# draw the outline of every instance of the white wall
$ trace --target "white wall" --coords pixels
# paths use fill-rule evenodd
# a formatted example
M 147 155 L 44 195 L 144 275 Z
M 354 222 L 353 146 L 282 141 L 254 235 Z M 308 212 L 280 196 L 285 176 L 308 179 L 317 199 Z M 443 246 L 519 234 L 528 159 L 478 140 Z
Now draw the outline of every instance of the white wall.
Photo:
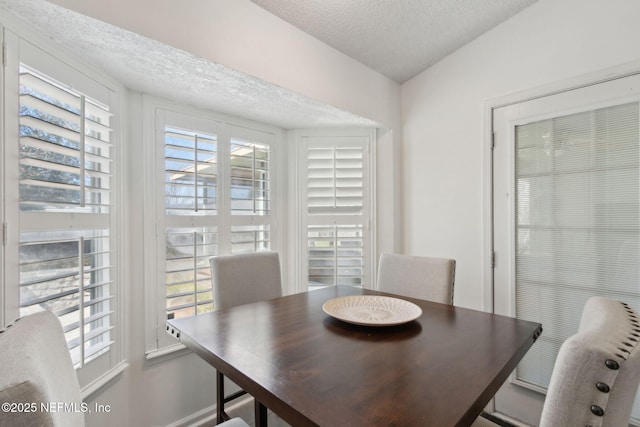
M 409 253 L 457 258 L 455 301 L 457 305 L 481 308 L 489 283 L 483 283 L 484 218 L 483 195 L 483 156 L 488 148 L 484 143 L 485 121 L 484 104 L 491 99 L 561 81 L 640 59 L 640 2 L 632 0 L 541 0 L 401 86 L 403 131 L 402 164 L 404 189 L 403 204 L 404 250 Z

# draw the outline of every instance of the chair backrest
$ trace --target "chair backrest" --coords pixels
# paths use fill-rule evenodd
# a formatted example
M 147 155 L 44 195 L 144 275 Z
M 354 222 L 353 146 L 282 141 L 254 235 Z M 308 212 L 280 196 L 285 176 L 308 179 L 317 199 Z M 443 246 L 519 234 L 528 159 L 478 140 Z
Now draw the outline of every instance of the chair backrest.
M 456 262 L 452 259 L 425 257 L 394 254 L 381 254 L 378 269 L 377 290 L 447 304 L 453 304 L 455 269 Z
M 210 261 L 212 273 L 214 305 L 216 309 L 227 308 L 274 298 L 282 295 L 280 266 L 278 253 L 273 252 L 259 252 L 253 253 L 212 257 Z
M 578 333 L 567 339 L 562 345 L 555 363 L 541 418 L 541 427 L 562 427 L 571 425 L 600 427 L 607 426 L 627 426 L 640 380 L 640 316 L 625 303 L 602 297 L 592 297 L 586 303 L 583 310 Z
M 78 427 L 84 425 L 83 405 L 77 376 L 73 366 L 62 327 L 57 317 L 50 312 L 45 311 L 23 317 L 0 331 L 0 402 L 28 404 L 36 411 L 0 412 L 0 426 L 51 426 Z M 46 405 L 67 405 L 63 407 L 50 407 Z

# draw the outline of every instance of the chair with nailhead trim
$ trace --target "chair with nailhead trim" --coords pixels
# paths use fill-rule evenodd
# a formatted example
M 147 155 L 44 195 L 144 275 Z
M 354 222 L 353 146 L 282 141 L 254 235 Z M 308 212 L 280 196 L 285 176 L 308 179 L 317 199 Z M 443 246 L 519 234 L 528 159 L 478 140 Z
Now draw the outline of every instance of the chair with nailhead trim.
M 602 427 L 627 426 L 640 380 L 640 317 L 628 304 L 603 297 L 592 297 L 586 303 L 583 310 L 578 333 L 570 337 L 562 344 L 554 366 L 541 417 L 540 427 L 564 427 L 569 426 Z M 483 417 L 479 417 L 472 427 L 496 426 L 497 425 Z

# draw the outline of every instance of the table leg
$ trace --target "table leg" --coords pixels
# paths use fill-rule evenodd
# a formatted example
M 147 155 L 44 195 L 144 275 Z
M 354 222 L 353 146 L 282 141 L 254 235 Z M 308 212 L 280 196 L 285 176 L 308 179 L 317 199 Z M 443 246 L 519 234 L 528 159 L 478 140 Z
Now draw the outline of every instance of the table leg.
M 267 408 L 256 399 L 254 399 L 255 413 L 255 423 L 256 427 L 267 427 Z
M 224 421 L 224 375 L 220 373 L 220 372 L 216 370 L 216 415 L 217 417 L 216 424 L 220 424 Z

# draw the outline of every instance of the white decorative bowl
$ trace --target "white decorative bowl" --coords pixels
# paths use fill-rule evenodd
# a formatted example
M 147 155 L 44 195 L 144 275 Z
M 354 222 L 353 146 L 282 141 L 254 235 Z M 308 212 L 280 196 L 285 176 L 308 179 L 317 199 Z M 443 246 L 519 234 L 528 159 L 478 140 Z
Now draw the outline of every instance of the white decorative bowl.
M 388 326 L 406 323 L 417 319 L 423 313 L 420 307 L 408 301 L 396 298 L 372 295 L 358 295 L 334 298 L 324 303 L 322 308 L 325 313 L 337 319 L 354 324 L 370 326 Z

